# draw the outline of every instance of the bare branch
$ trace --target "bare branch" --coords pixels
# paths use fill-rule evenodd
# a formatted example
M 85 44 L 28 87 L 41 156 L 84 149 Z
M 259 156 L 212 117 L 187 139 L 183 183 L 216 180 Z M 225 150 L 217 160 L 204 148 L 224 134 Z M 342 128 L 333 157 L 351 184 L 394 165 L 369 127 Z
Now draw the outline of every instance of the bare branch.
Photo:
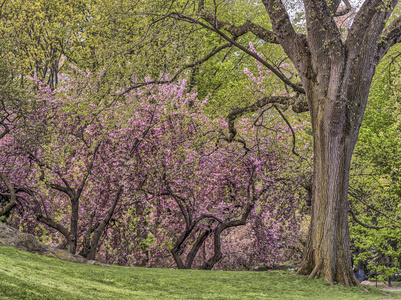
M 91 172 L 93 168 L 94 162 L 101 143 L 99 142 L 96 146 L 93 153 L 92 158 L 88 166 L 85 174 L 81 181 L 80 185 L 77 190 L 75 199 L 76 198 L 78 199 L 80 196 L 86 183 L 87 179 L 91 173 Z
M 175 74 L 171 79 L 167 80 L 159 80 L 140 83 L 134 85 L 125 90 L 123 93 L 119 94 L 121 96 L 126 94 L 135 89 L 145 86 L 155 84 L 169 84 L 175 81 L 182 72 L 190 68 L 191 68 L 195 67 L 205 62 L 215 55 L 220 52 L 224 49 L 228 48 L 233 45 L 230 43 L 226 43 L 226 44 L 219 46 L 214 49 L 207 55 L 201 59 L 190 64 L 187 64 L 178 69 Z
M 254 53 L 242 45 L 237 42 L 233 39 L 229 37 L 221 31 L 219 29 L 215 28 L 215 32 L 228 41 L 247 54 L 251 56 L 261 63 L 266 67 L 279 78 L 279 79 L 292 88 L 297 92 L 305 95 L 305 91 L 301 85 L 294 83 L 291 81 L 280 72 L 273 66 L 266 61 L 264 60 L 255 53 Z
M 243 108 L 238 108 L 233 110 L 227 117 L 228 127 L 230 134 L 229 141 L 232 141 L 236 135 L 237 132 L 235 128 L 235 120 L 239 117 L 247 113 L 253 112 L 257 111 L 268 104 L 275 104 L 292 105 L 293 111 L 299 113 L 308 111 L 308 105 L 304 98 L 297 97 L 277 96 L 268 96 L 270 97 L 265 97 L 259 100 L 253 104 Z
M 311 65 L 310 60 L 310 55 L 306 36 L 297 33 L 292 26 L 291 22 L 286 9 L 281 0 L 262 0 L 272 22 L 273 30 L 277 40 L 280 44 L 285 52 L 293 63 L 298 71 L 306 70 Z
M 204 12 L 201 17 L 210 24 L 220 30 L 224 30 L 230 33 L 233 37 L 237 38 L 249 32 L 253 33 L 256 36 L 266 42 L 271 43 L 278 44 L 275 34 L 271 31 L 267 30 L 259 25 L 252 22 L 248 20 L 243 24 L 239 26 L 236 26 L 229 23 L 221 21 L 215 18 L 215 16 L 208 12 Z
M 364 223 L 357 219 L 356 215 L 355 214 L 352 210 L 353 209 L 349 209 L 349 213 L 350 213 L 354 221 L 360 225 L 366 228 L 372 229 L 376 229 L 377 230 L 385 228 L 386 227 L 382 227 L 371 225 Z
M 198 24 L 201 26 L 218 34 L 226 40 L 250 56 L 251 56 L 261 63 L 276 75 L 278 78 L 297 92 L 305 95 L 305 91 L 301 85 L 296 83 L 293 83 L 273 66 L 263 59 L 236 41 L 236 37 L 231 38 L 213 24 L 210 26 L 198 20 L 188 16 L 176 13 L 176 17 L 181 20 L 189 22 Z
M 292 134 L 293 143 L 292 152 L 297 156 L 301 156 L 295 151 L 296 145 L 296 140 L 295 133 L 291 125 L 287 119 L 278 107 L 274 104 L 273 105 L 273 106 L 277 111 L 286 123 L 290 129 Z

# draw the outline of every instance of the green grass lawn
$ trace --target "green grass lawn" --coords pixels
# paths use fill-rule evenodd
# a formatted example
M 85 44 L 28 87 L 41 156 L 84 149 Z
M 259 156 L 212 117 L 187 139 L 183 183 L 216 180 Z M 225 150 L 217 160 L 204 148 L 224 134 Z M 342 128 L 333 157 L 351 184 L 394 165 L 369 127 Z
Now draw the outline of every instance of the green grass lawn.
M 305 277 L 283 272 L 238 272 L 216 271 L 184 270 L 154 269 L 116 266 L 106 267 L 72 263 L 15 250 L 11 248 L 0 247 L 0 299 L 325 299 L 388 299 L 394 297 L 395 293 L 383 292 L 373 287 L 369 287 L 369 293 L 359 288 L 347 288 L 340 286 L 332 288 L 322 280 L 312 280 Z

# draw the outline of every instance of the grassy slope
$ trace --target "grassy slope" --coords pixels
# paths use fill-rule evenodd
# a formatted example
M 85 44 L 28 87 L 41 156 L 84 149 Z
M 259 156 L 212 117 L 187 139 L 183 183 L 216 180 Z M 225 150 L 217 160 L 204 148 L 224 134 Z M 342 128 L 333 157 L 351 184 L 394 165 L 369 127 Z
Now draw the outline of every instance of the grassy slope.
M 161 269 L 133 268 L 114 266 L 110 267 L 76 264 L 40 256 L 0 246 L 0 299 L 326 299 L 381 299 L 391 297 L 374 288 L 370 288 L 370 293 L 357 288 L 345 288 L 341 286 L 337 286 L 333 289 L 322 280 L 312 280 L 305 277 L 279 272 L 235 272 Z

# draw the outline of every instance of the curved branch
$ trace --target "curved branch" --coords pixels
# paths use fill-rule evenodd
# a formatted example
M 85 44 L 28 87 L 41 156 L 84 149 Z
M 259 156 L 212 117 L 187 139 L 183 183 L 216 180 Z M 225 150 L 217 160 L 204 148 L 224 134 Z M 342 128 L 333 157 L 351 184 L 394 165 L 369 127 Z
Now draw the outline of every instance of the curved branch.
M 233 37 L 237 38 L 249 32 L 253 33 L 254 35 L 268 43 L 279 44 L 274 33 L 271 31 L 264 28 L 259 25 L 252 22 L 248 20 L 243 24 L 239 26 L 236 26 L 229 23 L 221 21 L 215 18 L 210 12 L 204 11 L 202 15 L 201 15 L 203 19 L 213 26 L 213 25 L 220 30 L 224 30 L 230 33 Z
M 286 123 L 290 129 L 292 134 L 293 143 L 292 150 L 293 154 L 297 155 L 295 156 L 301 156 L 295 151 L 296 145 L 296 138 L 295 133 L 291 125 L 287 119 L 278 107 L 274 104 L 273 105 L 273 106 L 277 111 Z
M 68 242 L 69 240 L 69 232 L 66 227 L 56 222 L 50 218 L 44 216 L 40 214 L 39 213 L 36 217 L 38 221 L 58 231 L 65 237 Z
M 220 52 L 224 49 L 232 46 L 231 42 L 220 46 L 212 50 L 211 52 L 201 59 L 190 64 L 187 64 L 178 69 L 175 74 L 171 79 L 167 80 L 159 80 L 140 83 L 134 85 L 134 86 L 130 87 L 123 92 L 124 93 L 119 94 L 120 96 L 124 95 L 133 90 L 144 86 L 155 84 L 169 84 L 175 81 L 181 73 L 187 69 L 195 67 L 205 62 L 215 55 Z
M 233 220 L 221 223 L 215 228 L 214 233 L 214 252 L 213 256 L 208 259 L 202 266 L 200 269 L 211 270 L 215 264 L 219 262 L 223 256 L 221 248 L 221 235 L 223 231 L 229 228 L 241 226 L 246 224 L 248 217 L 254 206 L 254 203 L 249 203 L 246 207 L 244 212 L 242 214 L 240 219 Z
M 230 142 L 233 140 L 237 133 L 235 126 L 235 120 L 239 117 L 245 114 L 250 112 L 254 112 L 267 105 L 268 104 L 275 104 L 292 105 L 293 111 L 298 113 L 305 112 L 309 110 L 308 105 L 305 99 L 297 97 L 279 96 L 268 96 L 270 97 L 265 97 L 259 100 L 253 104 L 246 107 L 234 109 L 227 117 L 228 128 L 230 133 L 228 140 Z
M 263 65 L 266 67 L 273 73 L 282 81 L 289 86 L 295 91 L 302 94 L 305 94 L 305 91 L 301 85 L 292 82 L 280 72 L 273 66 L 266 61 L 264 60 L 255 53 L 254 53 L 246 48 L 242 45 L 237 42 L 233 39 L 229 37 L 221 31 L 215 27 L 214 31 L 220 35 L 222 37 L 228 41 L 247 54 L 251 56 L 261 63 Z
M 302 94 L 305 94 L 305 91 L 301 85 L 292 82 L 280 72 L 276 68 L 260 57 L 255 53 L 254 53 L 236 41 L 236 37 L 230 38 L 223 32 L 214 24 L 210 26 L 206 24 L 201 22 L 197 19 L 184 15 L 175 12 L 176 17 L 181 20 L 193 23 L 198 24 L 203 27 L 218 34 L 223 38 L 229 42 L 234 45 L 245 53 L 254 58 L 276 75 L 279 79 L 289 86 L 295 91 Z M 293 47 L 293 42 L 292 45 Z
M 382 38 L 378 45 L 378 54 L 377 61 L 380 61 L 387 53 L 390 48 L 396 44 L 401 42 L 401 16 L 400 16 L 396 19 L 387 27 L 382 36 Z
M 349 209 L 349 213 L 350 213 L 354 221 L 360 225 L 366 228 L 373 229 L 377 230 L 385 228 L 386 227 L 381 227 L 367 224 L 362 222 L 363 221 L 358 220 L 355 214 L 352 210 L 353 209 Z

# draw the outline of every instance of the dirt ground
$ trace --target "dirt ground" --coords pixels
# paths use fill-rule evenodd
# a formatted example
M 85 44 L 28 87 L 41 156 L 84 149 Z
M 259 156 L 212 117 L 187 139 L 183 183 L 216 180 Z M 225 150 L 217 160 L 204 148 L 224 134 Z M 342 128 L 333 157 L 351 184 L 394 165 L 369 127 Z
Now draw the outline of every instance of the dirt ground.
M 377 282 L 377 287 L 383 290 L 390 291 L 401 291 L 401 287 L 396 287 L 394 286 L 390 287 L 386 284 L 382 282 Z M 362 281 L 361 284 L 363 285 L 376 286 L 376 282 L 366 281 Z

